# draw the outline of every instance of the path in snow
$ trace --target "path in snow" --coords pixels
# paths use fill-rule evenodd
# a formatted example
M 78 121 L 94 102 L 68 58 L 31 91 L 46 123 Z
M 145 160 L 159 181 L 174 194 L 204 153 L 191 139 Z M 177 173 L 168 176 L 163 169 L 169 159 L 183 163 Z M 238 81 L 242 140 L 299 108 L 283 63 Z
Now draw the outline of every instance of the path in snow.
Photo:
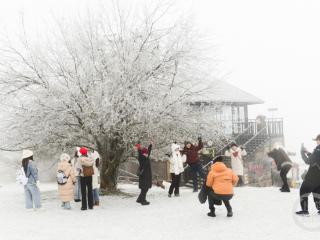
M 23 188 L 16 185 L 6 185 L 0 188 L 0 207 L 1 211 L 0 220 L 0 239 L 13 240 L 52 240 L 61 239 L 94 240 L 112 240 L 123 239 L 127 240 L 146 239 L 158 240 L 162 239 L 187 240 L 203 239 L 228 240 L 259 240 L 282 239 L 299 240 L 304 239 L 313 240 L 318 239 L 320 228 L 320 216 L 314 214 L 308 218 L 296 218 L 293 213 L 298 203 L 298 190 L 288 193 L 281 193 L 275 188 L 237 188 L 235 196 L 231 203 L 234 209 L 234 218 L 227 218 L 225 207 L 217 207 L 217 218 L 210 218 L 206 216 L 208 209 L 207 204 L 203 205 L 199 204 L 196 194 L 192 193 L 190 189 L 182 188 L 181 197 L 168 199 L 166 191 L 155 187 L 148 193 L 148 198 L 151 202 L 151 206 L 142 206 L 136 203 L 134 198 L 115 196 L 108 196 L 101 199 L 102 206 L 92 211 L 81 212 L 79 204 L 72 203 L 74 208 L 70 211 L 60 209 L 60 204 L 56 196 L 56 184 L 42 184 L 41 187 L 44 210 L 36 212 L 24 210 Z M 136 185 L 120 185 L 121 190 L 137 195 L 138 191 Z M 310 200 L 311 211 L 316 212 Z M 306 225 L 313 228 L 307 230 Z

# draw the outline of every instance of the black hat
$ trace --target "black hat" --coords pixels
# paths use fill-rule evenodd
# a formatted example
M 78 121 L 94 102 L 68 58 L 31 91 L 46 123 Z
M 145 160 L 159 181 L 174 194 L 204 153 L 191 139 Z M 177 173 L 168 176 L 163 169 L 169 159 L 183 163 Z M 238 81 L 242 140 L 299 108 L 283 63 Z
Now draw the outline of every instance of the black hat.
M 318 135 L 317 136 L 315 139 L 312 140 L 317 141 L 319 140 L 320 142 L 320 134 Z
M 230 145 L 230 147 L 236 146 L 237 147 L 239 146 L 234 142 L 233 141 Z
M 218 156 L 213 159 L 213 163 L 219 162 L 223 162 L 224 160 L 224 156 L 222 155 L 220 155 Z

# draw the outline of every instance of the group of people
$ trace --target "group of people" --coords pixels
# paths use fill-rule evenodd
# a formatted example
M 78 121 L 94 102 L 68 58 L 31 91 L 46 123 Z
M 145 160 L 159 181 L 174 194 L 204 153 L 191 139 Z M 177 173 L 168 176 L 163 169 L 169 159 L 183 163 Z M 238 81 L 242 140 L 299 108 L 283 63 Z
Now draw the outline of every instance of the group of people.
M 99 186 L 100 178 L 99 169 L 100 159 L 99 154 L 95 151 L 89 153 L 88 148 L 82 147 L 77 149 L 73 159 L 66 153 L 61 154 L 57 169 L 57 176 L 58 194 L 61 201 L 62 202 L 61 207 L 66 210 L 71 210 L 71 201 L 80 202 L 81 200 L 81 210 L 93 209 L 95 206 L 99 206 Z M 33 159 L 33 152 L 30 150 L 23 150 L 22 168 L 17 177 L 18 182 L 24 186 L 26 209 L 41 209 L 41 199 L 39 187 L 38 170 Z
M 194 145 L 190 142 L 186 142 L 184 148 L 176 143 L 172 143 L 171 148 L 172 152 L 169 154 L 169 169 L 171 177 L 171 184 L 169 188 L 168 197 L 171 198 L 173 193 L 176 198 L 180 196 L 179 188 L 180 186 L 181 176 L 185 169 L 184 163 L 187 163 L 187 167 L 189 167 L 193 174 L 193 191 L 198 193 L 198 175 L 203 179 L 207 179 L 204 181 L 205 185 L 206 197 L 208 200 L 210 212 L 207 215 L 211 217 L 215 217 L 215 209 L 214 205 L 220 205 L 224 203 L 227 209 L 227 216 L 232 218 L 233 214 L 230 201 L 233 196 L 233 188 L 243 176 L 243 169 L 242 156 L 246 155 L 245 150 L 233 144 L 226 155 L 231 157 L 232 161 L 232 165 L 236 171 L 234 172 L 223 163 L 224 157 L 220 156 L 214 160 L 209 173 L 206 177 L 199 158 L 199 152 L 203 147 L 203 143 L 201 138 L 198 138 L 198 145 Z M 146 200 L 147 191 L 152 187 L 152 176 L 150 160 L 150 156 L 152 148 L 152 141 L 147 149 L 147 147 L 143 147 L 139 144 L 134 145 L 138 151 L 139 170 L 138 170 L 140 194 L 136 201 L 142 205 L 148 205 L 151 203 Z
M 171 152 L 169 160 L 170 165 L 169 169 L 172 181 L 169 188 L 168 197 L 172 198 L 172 193 L 176 197 L 180 196 L 179 185 L 180 187 L 181 176 L 185 169 L 185 162 L 193 174 L 193 191 L 198 192 L 198 175 L 205 180 L 199 195 L 200 202 L 204 202 L 208 199 L 209 207 L 210 211 L 207 216 L 215 217 L 215 205 L 221 205 L 223 202 L 227 210 L 227 216 L 232 218 L 233 214 L 230 201 L 233 196 L 233 187 L 237 185 L 241 187 L 244 183 L 243 178 L 243 162 L 242 157 L 247 154 L 245 150 L 234 143 L 228 148 L 224 155 L 218 156 L 212 161 L 212 166 L 206 177 L 199 159 L 199 152 L 203 147 L 203 143 L 200 137 L 196 146 L 190 142 L 186 142 L 184 148 L 176 143 L 171 144 Z M 99 206 L 99 170 L 100 158 L 98 153 L 94 151 L 90 154 L 86 147 L 78 148 L 72 160 L 68 154 L 64 153 L 60 156 L 60 160 L 57 170 L 57 179 L 59 196 L 61 200 L 63 209 L 71 209 L 71 201 L 81 202 L 81 210 L 93 209 L 94 206 Z M 313 193 L 314 201 L 320 215 L 320 134 L 315 139 L 317 146 L 312 154 L 304 147 L 301 148 L 301 155 L 306 164 L 310 165 L 300 189 L 301 210 L 295 213 L 299 215 L 305 215 L 309 214 L 308 207 L 308 196 Z M 41 201 L 40 192 L 38 186 L 38 171 L 33 160 L 33 151 L 24 149 L 21 170 L 18 181 L 24 185 L 26 209 L 41 209 Z M 139 165 L 138 172 L 140 193 L 136 202 L 142 205 L 148 205 L 151 203 L 146 200 L 147 193 L 152 186 L 152 176 L 150 156 L 152 150 L 153 144 L 151 141 L 149 147 L 144 147 L 140 144 L 135 145 L 138 152 L 138 157 Z M 274 160 L 279 171 L 283 184 L 279 191 L 286 192 L 290 192 L 287 175 L 292 167 L 292 162 L 283 149 L 279 148 L 275 148 L 267 154 Z M 228 168 L 223 161 L 226 156 L 231 158 L 231 163 L 232 169 Z
M 316 143 L 316 147 L 311 154 L 302 144 L 300 153 L 303 160 L 309 167 L 304 177 L 300 189 L 300 202 L 301 210 L 296 212 L 297 215 L 309 215 L 308 200 L 309 196 L 312 192 L 314 201 L 318 214 L 320 214 L 320 135 L 313 139 Z M 283 192 L 290 192 L 290 190 L 287 178 L 288 173 L 292 167 L 292 162 L 288 156 L 283 149 L 279 148 L 275 148 L 267 154 L 269 157 L 273 158 L 277 166 L 277 168 L 280 172 L 280 176 L 283 182 L 283 184 L 279 191 Z

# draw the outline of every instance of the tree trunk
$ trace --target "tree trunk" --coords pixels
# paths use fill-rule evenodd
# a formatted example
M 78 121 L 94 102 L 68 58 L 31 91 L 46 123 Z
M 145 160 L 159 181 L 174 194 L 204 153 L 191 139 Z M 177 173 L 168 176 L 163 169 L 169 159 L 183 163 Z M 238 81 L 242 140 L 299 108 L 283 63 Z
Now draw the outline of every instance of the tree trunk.
M 101 158 L 100 185 L 101 192 L 104 194 L 113 193 L 117 192 L 117 183 L 120 163 L 121 163 L 126 152 L 125 148 L 120 144 L 118 139 L 112 139 L 107 141 L 102 145 L 98 144 L 98 151 Z

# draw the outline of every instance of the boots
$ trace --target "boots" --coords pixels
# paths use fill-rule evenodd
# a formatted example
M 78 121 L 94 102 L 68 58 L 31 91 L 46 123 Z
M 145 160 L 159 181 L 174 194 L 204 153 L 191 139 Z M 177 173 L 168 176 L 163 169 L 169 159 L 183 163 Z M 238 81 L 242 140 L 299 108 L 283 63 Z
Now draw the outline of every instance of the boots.
M 142 205 L 149 205 L 151 203 L 149 202 L 145 200 L 146 201 L 142 201 L 141 204 Z
M 228 210 L 227 217 L 232 217 L 233 215 L 233 213 L 231 209 L 229 212 Z
M 295 213 L 298 215 L 302 215 L 301 216 L 305 215 L 309 215 L 308 206 L 308 198 L 306 197 L 302 197 L 300 201 L 301 207 L 302 210 Z
M 216 217 L 215 212 L 213 211 L 209 211 L 211 212 L 207 213 L 207 216 L 212 217 Z

